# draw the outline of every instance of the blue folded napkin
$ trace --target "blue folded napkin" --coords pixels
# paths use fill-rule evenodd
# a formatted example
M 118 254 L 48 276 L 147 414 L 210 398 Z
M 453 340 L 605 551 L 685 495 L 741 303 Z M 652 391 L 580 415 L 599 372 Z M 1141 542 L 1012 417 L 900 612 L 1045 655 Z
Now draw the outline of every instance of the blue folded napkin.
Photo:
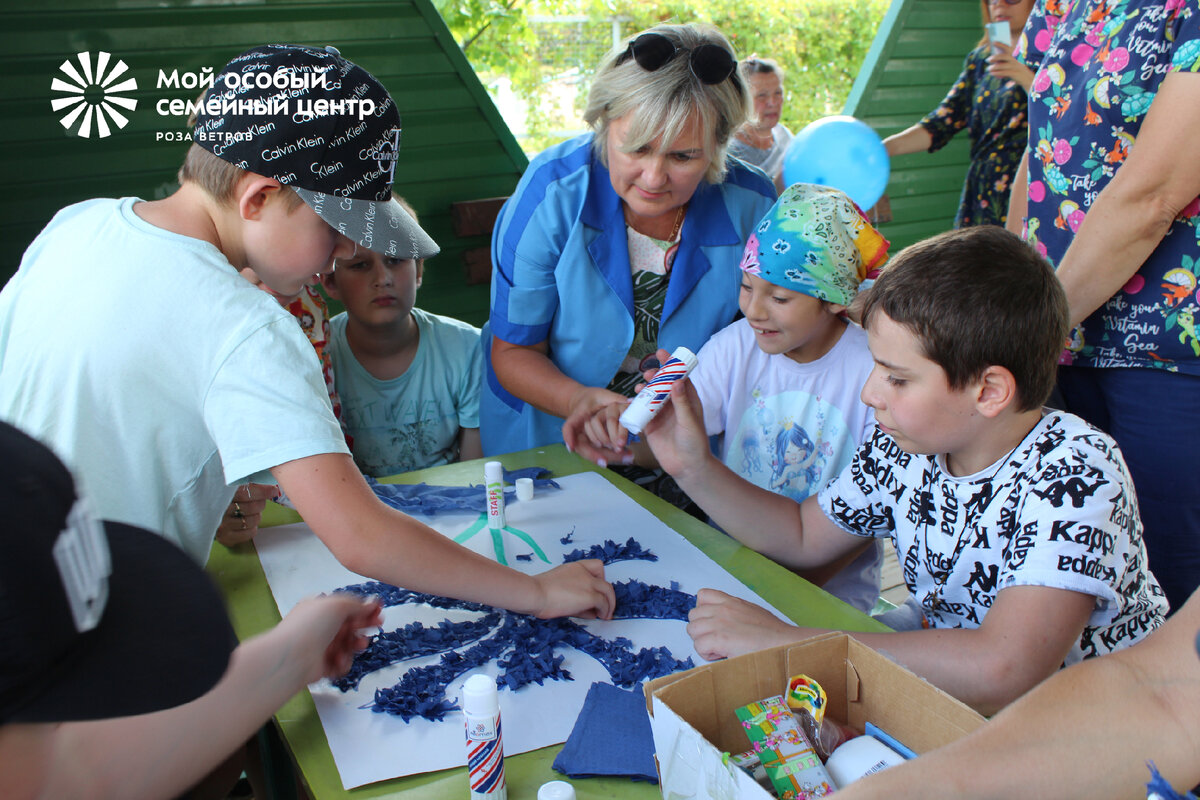
M 482 484 L 471 486 L 442 486 L 423 483 L 414 485 L 402 484 L 383 484 L 368 476 L 367 481 L 377 495 L 385 504 L 407 513 L 423 513 L 431 515 L 445 511 L 475 511 L 486 514 L 486 489 Z M 554 480 L 543 477 L 550 472 L 543 467 L 530 467 L 511 471 L 504 470 L 505 483 L 512 485 L 519 477 L 532 477 L 536 488 L 561 488 Z M 505 488 L 505 503 L 517 503 L 515 489 Z
M 624 776 L 636 781 L 658 782 L 654 758 L 654 746 L 642 684 L 638 684 L 628 691 L 607 683 L 596 682 L 591 685 L 573 730 L 553 764 L 553 769 L 572 778 L 611 776 Z

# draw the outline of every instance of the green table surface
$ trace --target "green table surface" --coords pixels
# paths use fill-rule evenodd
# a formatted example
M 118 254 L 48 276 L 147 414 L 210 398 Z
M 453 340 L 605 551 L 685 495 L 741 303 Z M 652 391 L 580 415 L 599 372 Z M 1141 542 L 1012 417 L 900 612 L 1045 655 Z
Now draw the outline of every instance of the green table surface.
M 602 475 L 794 621 L 806 625 L 858 631 L 886 630 L 882 625 L 787 570 L 610 471 L 599 468 L 558 445 L 516 452 L 498 458 L 508 470 L 541 465 L 558 477 L 591 470 Z M 344 790 L 311 695 L 306 690 L 293 698 L 276 714 L 276 722 L 314 800 L 334 800 L 338 798 L 398 798 L 418 800 L 468 797 L 466 767 L 388 780 L 349 790 Z M 207 568 L 224 592 L 235 630 L 242 640 L 268 629 L 281 619 L 252 543 L 230 549 L 218 544 L 214 546 Z M 506 758 L 506 775 L 510 799 L 535 798 L 538 786 L 550 780 L 567 780 L 550 768 L 561 744 Z M 649 799 L 659 797 L 657 785 L 614 778 L 570 779 L 580 800 L 599 798 Z M 463 485 L 483 483 L 483 459 L 401 474 L 386 482 Z M 294 511 L 271 503 L 263 516 L 263 525 L 284 524 L 301 520 Z

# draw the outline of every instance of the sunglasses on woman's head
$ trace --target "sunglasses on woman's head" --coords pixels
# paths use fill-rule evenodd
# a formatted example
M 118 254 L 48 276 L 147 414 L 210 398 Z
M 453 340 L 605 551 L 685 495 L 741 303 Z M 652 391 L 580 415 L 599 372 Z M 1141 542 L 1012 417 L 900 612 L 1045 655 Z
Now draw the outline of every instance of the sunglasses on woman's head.
M 732 54 L 721 46 L 713 44 L 703 44 L 690 50 L 679 47 L 664 35 L 655 33 L 645 33 L 630 42 L 625 52 L 617 59 L 616 64 L 620 65 L 632 57 L 640 67 L 649 72 L 656 71 L 672 60 L 681 52 L 689 52 L 689 67 L 693 75 L 702 83 L 708 85 L 718 84 L 729 78 L 735 71 L 737 63 Z
M 1023 2 L 1025 0 L 988 0 L 989 5 L 995 3 L 999 2 L 1009 6 L 1017 5 Z

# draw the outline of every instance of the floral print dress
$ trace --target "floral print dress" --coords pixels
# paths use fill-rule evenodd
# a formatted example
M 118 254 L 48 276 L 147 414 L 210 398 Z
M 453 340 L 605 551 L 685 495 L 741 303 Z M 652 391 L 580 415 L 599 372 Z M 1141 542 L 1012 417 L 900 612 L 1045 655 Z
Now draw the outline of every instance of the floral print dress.
M 1030 93 L 1030 150 L 1026 238 L 1055 265 L 1060 262 L 1097 195 L 1104 189 L 1128 156 L 1163 78 L 1175 71 L 1200 72 L 1200 9 L 1194 0 L 1047 0 L 1036 4 L 1016 49 L 1016 56 L 1037 72 Z M 1179 214 L 1160 243 L 1125 286 L 1073 331 L 1065 363 L 1102 368 L 1155 367 L 1200 375 L 1200 286 L 1200 241 L 1197 223 L 1200 201 L 1194 200 Z
M 955 134 L 966 128 L 971 141 L 970 162 L 954 227 L 990 224 L 1003 225 L 1006 219 L 1012 180 L 1026 146 L 1028 136 L 1026 92 L 1020 85 L 1010 80 L 999 80 L 986 72 L 989 49 L 986 45 L 975 49 L 965 58 L 963 71 L 940 105 L 918 123 L 932 135 L 931 153 L 945 146 Z

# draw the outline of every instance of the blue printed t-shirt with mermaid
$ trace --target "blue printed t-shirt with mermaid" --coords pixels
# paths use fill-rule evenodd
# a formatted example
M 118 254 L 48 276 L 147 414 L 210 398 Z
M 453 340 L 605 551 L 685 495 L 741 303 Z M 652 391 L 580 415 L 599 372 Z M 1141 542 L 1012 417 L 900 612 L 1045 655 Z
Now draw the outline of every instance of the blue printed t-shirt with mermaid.
M 849 323 L 832 350 L 812 362 L 798 363 L 783 353 L 767 354 L 756 344 L 754 331 L 743 318 L 714 335 L 698 353 L 698 364 L 690 376 L 701 400 L 708 435 L 721 435 L 720 457 L 733 471 L 755 485 L 801 502 L 832 480 L 852 459 L 858 446 L 874 430 L 874 412 L 859 399 L 860 391 L 873 366 L 863 329 Z M 823 589 L 865 613 L 873 607 L 879 595 L 884 543 L 877 542 L 825 583 Z
M 703 406 L 708 435 L 724 434 L 719 452 L 724 463 L 746 480 L 800 502 L 817 491 L 849 464 L 859 444 L 868 437 L 874 425 L 873 411 L 859 400 L 860 391 L 873 366 L 864 331 L 851 323 L 831 350 L 816 361 L 801 364 L 782 354 L 766 354 L 756 343 L 753 330 L 743 318 L 714 335 L 698 355 L 698 363 L 691 376 Z
M 1200 17 L 1195 4 L 1172 0 L 1044 1 L 1035 5 L 1017 48 L 1017 56 L 1037 72 L 1029 95 L 1030 137 L 1027 239 L 1056 266 L 1061 260 L 1095 197 L 1108 183 L 1128 155 L 1161 82 L 1171 71 L 1200 72 Z M 1065 360 L 1076 365 L 1099 367 L 1159 367 L 1200 375 L 1200 341 L 1194 326 L 1200 314 L 1200 240 L 1196 222 L 1200 204 L 1194 200 L 1181 212 L 1157 248 L 1124 287 L 1074 331 Z

